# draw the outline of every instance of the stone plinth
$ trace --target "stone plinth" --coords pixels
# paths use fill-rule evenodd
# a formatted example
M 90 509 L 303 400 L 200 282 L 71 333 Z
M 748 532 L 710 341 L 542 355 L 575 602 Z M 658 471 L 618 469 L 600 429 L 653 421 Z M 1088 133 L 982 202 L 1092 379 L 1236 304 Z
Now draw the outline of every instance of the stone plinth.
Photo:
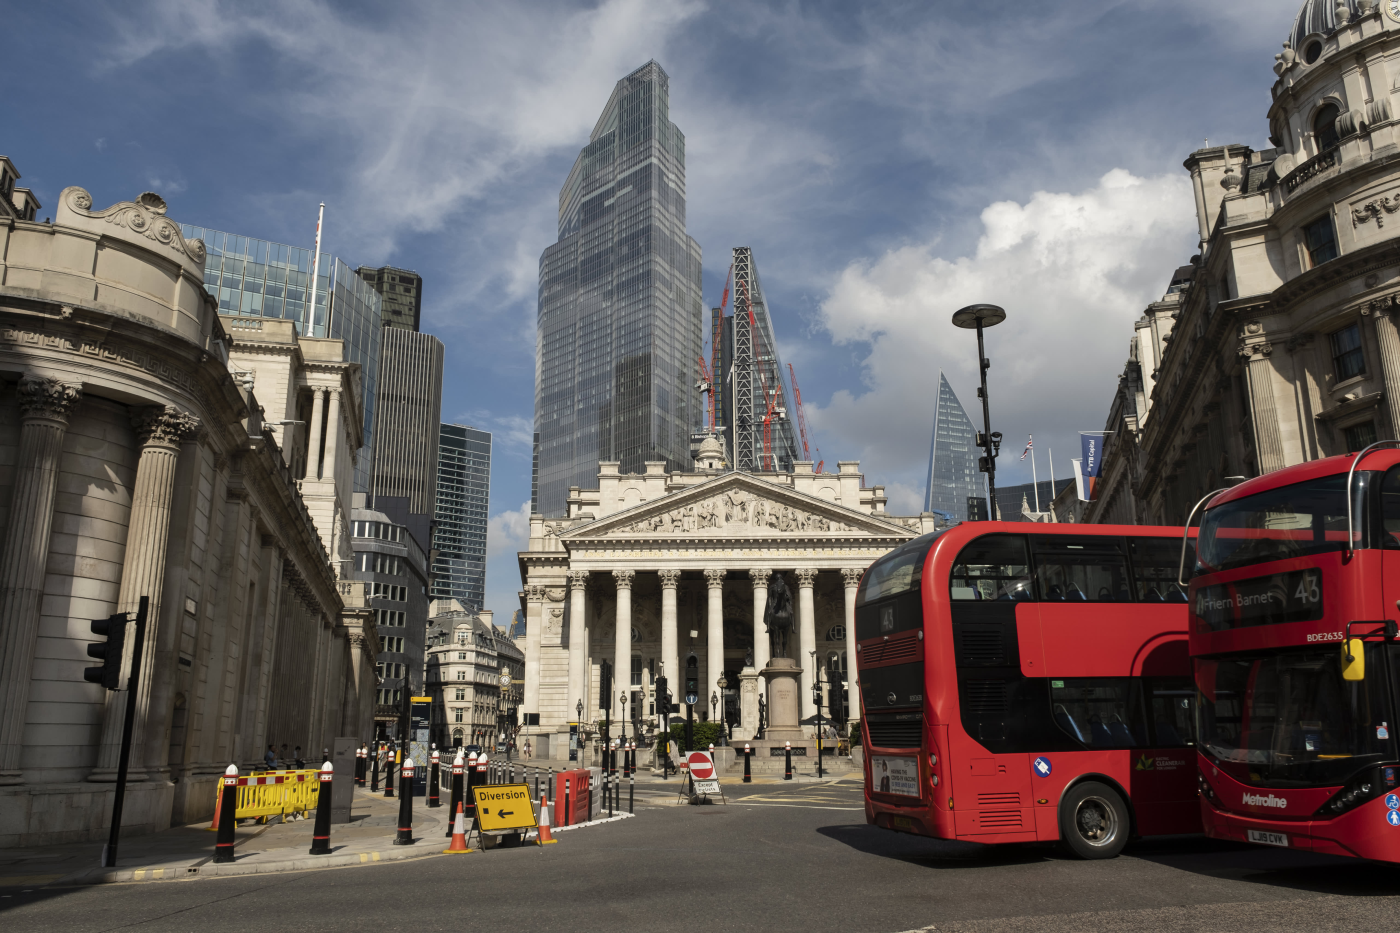
M 752 666 L 745 666 L 739 674 L 740 686 L 739 692 L 740 702 L 740 726 L 734 730 L 736 740 L 751 739 L 756 733 L 759 713 L 758 702 L 762 685 L 758 671 Z
M 767 684 L 767 724 L 764 735 L 765 740 L 781 743 L 789 740 L 796 744 L 804 743 L 804 734 L 799 724 L 800 712 L 800 680 L 803 670 L 796 660 L 788 658 L 773 658 L 762 672 Z

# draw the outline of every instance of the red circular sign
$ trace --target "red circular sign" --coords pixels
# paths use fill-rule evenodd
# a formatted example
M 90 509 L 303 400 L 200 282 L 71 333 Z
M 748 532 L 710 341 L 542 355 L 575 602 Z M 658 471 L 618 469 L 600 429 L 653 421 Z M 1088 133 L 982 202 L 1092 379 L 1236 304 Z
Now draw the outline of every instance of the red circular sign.
M 706 752 L 690 752 L 687 757 L 687 763 L 693 778 L 701 780 L 712 779 L 715 775 L 715 769 L 712 761 Z

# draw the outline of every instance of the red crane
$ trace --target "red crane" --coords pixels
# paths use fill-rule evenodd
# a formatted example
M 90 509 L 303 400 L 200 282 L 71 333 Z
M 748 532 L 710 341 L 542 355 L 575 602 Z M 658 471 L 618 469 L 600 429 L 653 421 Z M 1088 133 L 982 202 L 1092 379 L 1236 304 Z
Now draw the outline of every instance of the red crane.
M 715 429 L 715 412 L 713 382 L 711 373 L 703 355 L 701 355 L 698 360 L 700 371 L 700 380 L 697 387 L 701 393 L 707 397 L 706 407 L 707 413 L 707 420 L 705 426 L 708 432 L 713 433 Z
M 763 453 L 761 463 L 769 469 L 776 471 L 776 463 L 772 455 L 771 429 L 773 418 L 778 402 L 777 396 L 781 391 L 781 385 L 773 391 L 769 391 L 764 374 L 761 338 L 752 309 L 751 297 L 748 292 L 747 282 L 744 281 L 743 297 L 748 317 L 751 337 L 754 347 L 754 366 L 758 373 L 765 403 L 765 413 L 763 419 Z M 736 305 L 739 297 L 736 293 Z
M 788 367 L 793 387 L 798 426 L 805 459 L 812 460 L 809 444 L 802 399 L 799 388 L 792 365 L 789 362 Z M 824 465 L 824 459 L 818 459 L 814 472 L 820 474 Z M 817 453 L 820 458 L 820 450 L 818 446 Z

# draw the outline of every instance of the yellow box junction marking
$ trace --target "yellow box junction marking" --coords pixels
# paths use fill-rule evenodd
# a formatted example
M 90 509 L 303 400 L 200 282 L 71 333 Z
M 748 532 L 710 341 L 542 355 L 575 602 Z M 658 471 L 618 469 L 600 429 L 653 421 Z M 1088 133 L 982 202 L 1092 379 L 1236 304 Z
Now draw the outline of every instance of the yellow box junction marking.
M 486 785 L 473 788 L 479 829 L 487 832 L 503 830 L 535 828 L 537 824 L 528 785 L 524 784 Z

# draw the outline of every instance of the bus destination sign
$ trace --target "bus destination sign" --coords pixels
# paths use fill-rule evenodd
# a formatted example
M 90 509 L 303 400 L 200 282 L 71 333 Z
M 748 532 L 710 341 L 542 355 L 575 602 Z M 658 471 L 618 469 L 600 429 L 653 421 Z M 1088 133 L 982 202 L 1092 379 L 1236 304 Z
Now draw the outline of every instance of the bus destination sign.
M 1322 618 L 1323 607 L 1321 574 L 1318 569 L 1311 568 L 1202 587 L 1196 592 L 1194 610 L 1201 631 L 1222 631 L 1238 628 L 1295 622 L 1316 621 Z

